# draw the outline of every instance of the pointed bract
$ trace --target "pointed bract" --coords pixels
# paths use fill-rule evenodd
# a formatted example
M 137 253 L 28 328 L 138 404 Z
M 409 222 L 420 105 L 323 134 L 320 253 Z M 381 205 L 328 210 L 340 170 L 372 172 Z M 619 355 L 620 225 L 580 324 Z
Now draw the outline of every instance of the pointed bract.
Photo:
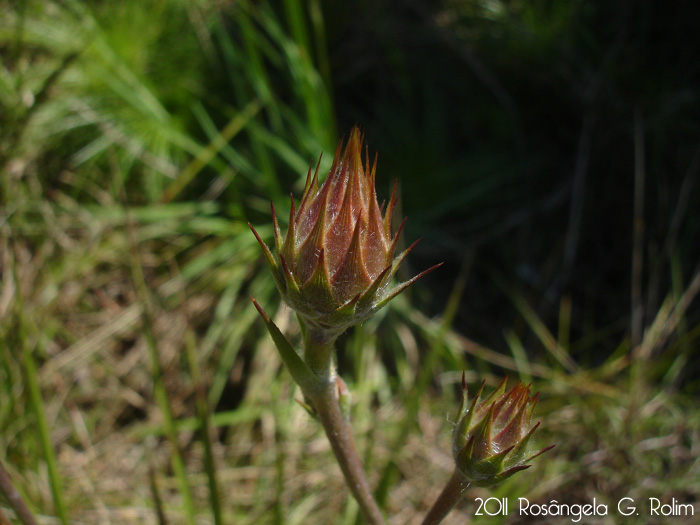
M 519 382 L 509 391 L 505 392 L 506 379 L 484 400 L 479 401 L 484 383 L 472 403 L 467 405 L 467 387 L 463 375 L 462 388 L 462 398 L 457 423 L 453 431 L 453 453 L 457 468 L 467 480 L 476 485 L 486 487 L 500 483 L 517 472 L 530 466 L 524 464 L 553 447 L 550 446 L 533 453 L 527 449 L 529 440 L 539 424 L 529 427 L 537 395 L 530 397 L 530 388 Z
M 342 141 L 338 145 L 329 174 L 321 184 L 318 175 L 320 159 L 312 175 L 313 164 L 308 171 L 303 194 L 298 209 L 292 200 L 288 230 L 282 237 L 273 206 L 272 211 L 276 258 L 256 233 L 278 287 L 284 299 L 298 314 L 302 321 L 328 332 L 334 338 L 351 326 L 363 322 L 426 272 L 393 288 L 388 286 L 399 266 L 415 244 L 395 258 L 398 241 L 405 219 L 395 236 L 391 236 L 391 221 L 397 202 L 396 183 L 383 216 L 376 196 L 375 183 L 377 156 L 370 167 L 368 151 L 363 152 L 363 135 L 356 126 L 351 132 L 344 148 Z

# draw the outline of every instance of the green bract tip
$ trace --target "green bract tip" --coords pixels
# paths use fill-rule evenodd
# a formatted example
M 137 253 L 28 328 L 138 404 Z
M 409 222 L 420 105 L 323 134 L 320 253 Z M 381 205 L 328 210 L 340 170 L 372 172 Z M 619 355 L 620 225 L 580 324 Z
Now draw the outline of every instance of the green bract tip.
M 453 433 L 453 453 L 457 468 L 469 482 L 484 487 L 498 484 L 519 471 L 530 467 L 526 463 L 555 446 L 553 445 L 534 452 L 528 449 L 528 442 L 539 425 L 530 426 L 532 417 L 537 401 L 537 395 L 530 397 L 530 387 L 519 382 L 506 393 L 505 388 L 506 380 L 487 398 L 479 402 L 483 385 L 472 402 L 467 404 L 468 393 L 463 374 L 462 384 L 463 390 L 462 401 L 458 421 Z

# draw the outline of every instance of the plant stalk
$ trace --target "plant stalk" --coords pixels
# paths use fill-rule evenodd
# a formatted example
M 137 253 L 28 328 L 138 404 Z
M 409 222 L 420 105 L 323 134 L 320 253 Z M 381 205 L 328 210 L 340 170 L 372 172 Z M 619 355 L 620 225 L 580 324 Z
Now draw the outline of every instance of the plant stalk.
M 360 458 L 356 448 L 349 423 L 343 418 L 335 391 L 336 387 L 335 381 L 328 382 L 328 387 L 324 390 L 309 396 L 309 400 L 315 410 L 328 438 L 337 461 L 343 473 L 347 484 L 358 503 L 368 523 L 372 525 L 379 525 L 384 524 L 384 517 L 375 501 Z
M 324 429 L 347 484 L 358 503 L 368 523 L 372 525 L 384 525 L 384 518 L 374 498 L 359 455 L 356 448 L 350 424 L 343 416 L 339 402 L 337 392 L 335 367 L 332 361 L 334 340 L 326 338 L 322 332 L 305 327 L 304 342 L 305 349 L 304 358 L 310 369 L 317 375 L 319 380 L 316 387 L 303 392 L 315 411 Z
M 33 515 L 18 492 L 13 485 L 9 475 L 0 461 L 0 492 L 11 506 L 20 522 L 25 525 L 37 525 Z M 9 523 L 8 519 L 2 520 L 3 516 L 0 510 L 0 523 Z
M 439 524 L 463 497 L 470 484 L 456 468 L 450 479 L 444 488 L 442 492 L 430 510 L 421 525 L 435 525 Z
M 324 382 L 334 383 L 335 369 L 333 362 L 334 345 L 336 337 L 332 337 L 324 330 L 309 326 L 300 319 L 300 323 L 302 330 L 304 353 L 303 357 L 310 370 Z

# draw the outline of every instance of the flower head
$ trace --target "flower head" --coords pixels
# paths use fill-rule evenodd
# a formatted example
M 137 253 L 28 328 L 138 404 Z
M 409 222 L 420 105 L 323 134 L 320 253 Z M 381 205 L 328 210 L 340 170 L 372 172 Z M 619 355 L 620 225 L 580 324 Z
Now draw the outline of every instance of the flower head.
M 427 271 L 394 288 L 390 288 L 390 282 L 402 261 L 416 243 L 394 259 L 398 238 L 404 224 L 392 237 L 391 230 L 392 215 L 396 205 L 396 187 L 385 210 L 379 205 L 375 190 L 376 157 L 371 169 L 366 155 L 363 163 L 363 137 L 356 126 L 351 132 L 345 148 L 339 144 L 328 176 L 319 188 L 318 165 L 313 175 L 310 167 L 298 211 L 292 198 L 288 230 L 282 237 L 273 206 L 272 211 L 274 227 L 276 258 L 253 229 L 264 251 L 278 288 L 284 299 L 298 314 L 304 322 L 336 336 L 349 327 L 365 320 Z
M 530 387 L 519 382 L 506 393 L 505 388 L 506 379 L 490 396 L 479 402 L 483 385 L 472 402 L 467 404 L 468 392 L 463 374 L 462 381 L 463 394 L 458 421 L 453 433 L 453 453 L 457 467 L 467 480 L 479 486 L 491 486 L 499 483 L 521 470 L 529 468 L 525 463 L 555 446 L 553 445 L 534 452 L 528 449 L 528 443 L 532 435 L 539 425 L 530 426 L 532 416 L 538 400 L 537 395 L 530 397 Z

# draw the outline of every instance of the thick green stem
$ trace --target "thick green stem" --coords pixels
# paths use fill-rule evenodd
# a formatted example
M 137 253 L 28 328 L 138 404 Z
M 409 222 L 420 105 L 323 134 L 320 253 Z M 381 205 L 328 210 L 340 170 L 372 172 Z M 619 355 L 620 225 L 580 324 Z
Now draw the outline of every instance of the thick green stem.
M 439 524 L 462 498 L 469 486 L 469 483 L 458 470 L 455 470 L 449 481 L 423 521 L 421 525 L 435 525 Z
M 304 358 L 308 366 L 319 378 L 318 386 L 310 391 L 304 391 L 305 396 L 311 404 L 324 428 L 332 449 L 348 486 L 356 499 L 368 523 L 372 525 L 380 525 L 384 523 L 384 518 L 374 498 L 359 455 L 356 448 L 349 422 L 344 418 L 340 407 L 337 393 L 335 369 L 332 360 L 334 339 L 330 339 L 321 331 L 307 328 L 304 333 Z
M 334 343 L 336 338 L 331 335 L 327 332 L 314 327 L 308 326 L 301 322 L 303 329 L 304 360 L 310 369 L 320 378 L 325 381 L 332 383 L 334 379 L 335 371 L 333 360 Z

